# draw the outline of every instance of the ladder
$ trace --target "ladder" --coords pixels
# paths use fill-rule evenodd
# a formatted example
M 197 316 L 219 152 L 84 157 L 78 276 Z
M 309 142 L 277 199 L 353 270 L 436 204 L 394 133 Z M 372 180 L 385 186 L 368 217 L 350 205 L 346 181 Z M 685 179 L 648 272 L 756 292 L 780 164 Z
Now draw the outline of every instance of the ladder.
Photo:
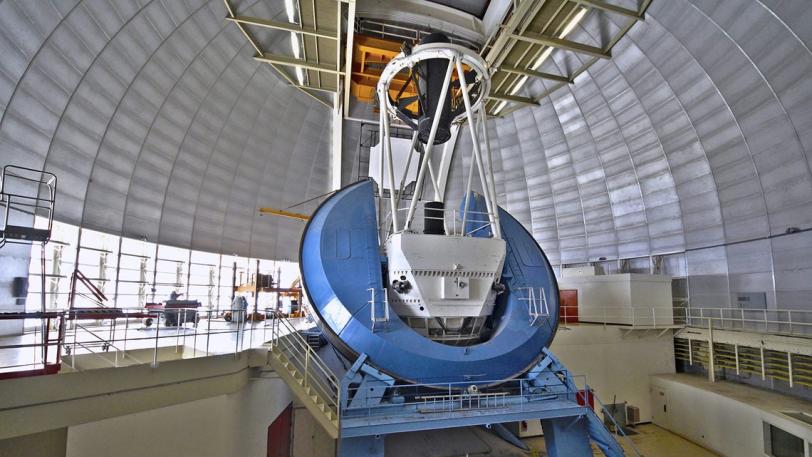
M 527 297 L 521 297 L 520 300 L 527 302 L 528 308 L 528 314 L 531 326 L 535 326 L 541 318 L 550 317 L 549 308 L 544 288 L 538 288 L 538 296 L 536 298 L 535 289 L 531 287 L 525 287 L 520 290 L 527 290 Z

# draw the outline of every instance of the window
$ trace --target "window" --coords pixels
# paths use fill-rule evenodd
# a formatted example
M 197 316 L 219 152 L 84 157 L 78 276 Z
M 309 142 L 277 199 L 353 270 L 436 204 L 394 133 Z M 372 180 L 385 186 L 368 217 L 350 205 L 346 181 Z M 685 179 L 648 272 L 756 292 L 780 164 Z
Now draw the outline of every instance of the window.
M 78 228 L 54 221 L 53 226 L 51 240 L 45 247 L 45 309 L 67 308 L 70 288 L 70 278 L 73 271 L 76 257 L 76 245 L 78 234 Z M 31 258 L 29 269 L 29 288 L 26 306 L 26 311 L 39 311 L 41 307 L 41 293 L 42 289 L 41 276 L 41 244 L 32 243 Z
M 167 299 L 172 291 L 184 294 L 181 298 L 200 301 L 202 305 L 219 311 L 230 309 L 233 281 L 238 285 L 251 282 L 257 268 L 257 259 L 230 255 L 225 255 L 155 244 L 143 239 L 125 238 L 54 221 L 51 240 L 45 247 L 45 309 L 66 309 L 69 305 L 71 276 L 76 267 L 109 298 L 105 305 L 129 309 L 143 308 L 147 302 L 159 302 Z M 31 247 L 31 259 L 29 267 L 29 284 L 26 311 L 39 311 L 42 306 L 41 244 L 34 243 Z M 259 260 L 260 273 L 275 275 L 281 271 L 283 286 L 287 287 L 298 275 L 298 268 L 296 263 Z M 75 307 L 94 307 L 99 305 L 88 297 L 84 288 L 80 287 L 76 296 Z M 273 304 L 271 293 L 261 297 L 260 305 Z
M 764 431 L 765 453 L 770 456 L 775 457 L 804 457 L 804 440 L 774 425 L 764 422 Z
M 121 243 L 121 254 L 119 274 L 119 284 L 117 306 L 125 308 L 141 308 L 148 302 L 156 301 L 152 287 L 154 276 L 156 245 L 146 241 L 122 238 Z
M 187 299 L 200 301 L 202 305 L 208 308 L 216 308 L 218 301 L 219 289 L 220 255 L 216 254 L 198 251 L 192 251 L 190 257 L 188 293 Z

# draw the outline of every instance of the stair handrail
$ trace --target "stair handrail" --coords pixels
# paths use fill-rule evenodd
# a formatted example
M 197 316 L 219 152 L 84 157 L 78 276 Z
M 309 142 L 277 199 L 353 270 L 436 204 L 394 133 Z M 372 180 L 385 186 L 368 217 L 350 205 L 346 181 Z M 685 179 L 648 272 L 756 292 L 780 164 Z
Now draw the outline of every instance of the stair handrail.
M 295 327 L 290 323 L 288 319 L 280 316 L 275 316 L 272 328 L 272 347 L 284 347 L 292 351 L 291 355 L 305 361 L 297 360 L 304 369 L 305 381 L 306 385 L 311 384 L 319 390 L 329 403 L 330 407 L 335 410 L 336 416 L 338 416 L 340 401 L 340 382 L 317 353 Z M 309 376 L 311 370 L 317 375 L 319 371 L 322 376 Z M 282 330 L 287 332 L 283 335 Z M 327 385 L 324 385 L 325 380 Z
M 310 353 L 314 360 L 316 365 L 336 388 L 341 384 L 338 379 L 332 372 L 299 332 L 289 321 L 287 318 L 277 318 L 276 320 L 282 324 L 288 332 L 287 335 L 292 335 L 299 343 L 301 348 Z M 274 338 L 275 342 L 280 338 Z M 280 336 L 284 335 L 276 334 Z
M 315 364 L 323 373 L 322 368 L 318 366 L 319 362 L 314 357 L 316 353 L 308 351 L 303 354 L 301 349 L 288 342 L 284 343 L 284 348 L 295 353 L 292 356 L 305 372 L 304 377 L 306 385 L 317 389 L 321 395 L 325 397 L 332 403 L 335 398 L 337 404 L 337 395 L 330 379 L 326 381 L 315 372 L 312 374 L 308 372 L 315 369 L 311 367 Z M 285 341 L 289 335 L 284 335 L 279 339 Z M 304 357 L 304 362 L 300 361 Z
M 289 334 L 280 336 L 278 340 L 281 346 L 291 352 L 288 353 L 292 358 L 291 362 L 296 361 L 297 368 L 303 369 L 303 382 L 305 387 L 313 388 L 325 401 L 337 417 L 339 409 L 339 398 L 338 387 L 335 380 L 331 377 L 323 363 L 315 352 L 299 338 L 295 336 L 291 337 Z M 315 365 L 324 376 L 320 376 L 313 367 Z M 294 344 L 298 342 L 298 347 Z
M 593 399 L 597 402 L 601 409 L 605 417 L 609 417 L 610 420 L 614 426 L 615 430 L 615 433 L 623 438 L 625 443 L 629 445 L 637 457 L 644 457 L 631 439 L 625 432 L 623 428 L 617 422 L 612 414 L 608 414 L 608 409 L 601 401 L 597 395 L 593 394 Z M 589 390 L 588 385 L 585 389 Z

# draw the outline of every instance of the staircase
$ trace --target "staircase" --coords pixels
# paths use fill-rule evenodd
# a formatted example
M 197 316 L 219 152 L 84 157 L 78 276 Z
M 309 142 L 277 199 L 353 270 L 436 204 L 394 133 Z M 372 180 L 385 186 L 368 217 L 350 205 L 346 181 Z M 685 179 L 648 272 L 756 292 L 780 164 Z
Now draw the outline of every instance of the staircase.
M 273 337 L 268 355 L 268 362 L 318 422 L 333 439 L 339 438 L 339 381 L 318 355 L 305 336 L 298 332 L 287 318 L 275 318 L 271 324 Z

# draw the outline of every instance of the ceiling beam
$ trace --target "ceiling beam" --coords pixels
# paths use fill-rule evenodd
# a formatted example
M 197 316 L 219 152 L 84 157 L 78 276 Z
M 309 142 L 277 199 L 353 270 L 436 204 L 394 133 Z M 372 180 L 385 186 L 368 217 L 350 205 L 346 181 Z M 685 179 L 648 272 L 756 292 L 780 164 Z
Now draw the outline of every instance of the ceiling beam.
M 343 103 L 344 117 L 348 117 L 349 115 L 352 69 L 354 34 L 354 28 L 356 12 L 356 4 L 355 0 L 353 0 L 348 3 L 347 29 L 346 40 L 344 85 L 343 90 L 344 101 Z
M 564 76 L 541 72 L 529 69 L 523 69 L 511 66 L 504 65 L 498 69 L 505 72 L 512 73 L 532 77 L 567 83 L 571 84 L 573 81 L 571 78 Z
M 311 61 L 273 54 L 267 53 L 262 53 L 264 54 L 255 56 L 254 59 L 260 61 L 276 65 L 280 65 L 293 67 L 297 67 L 310 70 L 324 72 L 334 74 L 341 74 L 341 72 L 333 66 Z
M 487 98 L 492 100 L 523 104 L 526 105 L 538 105 L 537 101 L 531 98 L 527 97 L 523 97 L 511 95 L 500 93 L 494 93 L 487 96 Z
M 607 59 L 611 58 L 611 51 L 605 51 L 601 48 L 551 36 L 529 32 L 522 34 L 511 34 L 512 38 L 536 44 L 544 45 L 580 53 L 590 55 L 595 57 Z
M 227 21 L 256 26 L 265 28 L 281 30 L 333 40 L 338 40 L 338 35 L 334 32 L 327 32 L 307 27 L 301 27 L 294 23 L 286 23 L 246 16 L 238 16 L 234 17 L 226 17 Z
M 291 84 L 292 87 L 295 87 L 301 89 L 315 91 L 330 93 L 337 93 L 337 90 L 335 89 L 321 87 L 313 86 L 305 84 Z
M 261 55 L 262 51 L 257 41 L 247 29 L 244 25 L 238 22 L 234 22 L 234 23 L 247 40 L 256 51 L 257 53 Z M 294 86 L 298 84 L 284 71 L 272 63 L 269 65 L 290 84 Z M 324 101 L 312 93 L 305 89 L 299 88 L 300 91 L 323 105 L 330 107 Z M 229 18 L 235 18 L 234 10 L 229 1 L 230 0 L 223 0 Z
M 570 1 L 605 11 L 612 13 L 614 13 L 642 21 L 646 20 L 644 14 L 632 9 L 630 9 L 611 4 L 601 0 L 572 0 Z

